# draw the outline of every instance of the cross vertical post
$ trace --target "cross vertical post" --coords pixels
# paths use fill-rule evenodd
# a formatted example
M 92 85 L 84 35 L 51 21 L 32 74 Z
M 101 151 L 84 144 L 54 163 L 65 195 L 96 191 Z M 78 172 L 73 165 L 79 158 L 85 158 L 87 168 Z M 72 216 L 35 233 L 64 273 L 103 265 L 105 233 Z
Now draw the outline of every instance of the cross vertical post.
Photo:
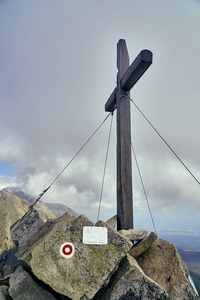
M 131 89 L 146 71 L 152 63 L 152 52 L 148 50 L 142 50 L 130 66 L 129 65 L 129 57 L 125 40 L 119 40 L 117 47 L 117 66 L 118 70 L 117 81 L 117 86 L 110 96 L 105 105 L 105 111 L 112 112 L 117 108 L 117 230 L 124 229 L 133 229 L 133 208 L 132 185 L 132 174 L 131 151 L 131 128 L 130 105 L 130 91 Z
M 131 130 L 130 107 L 130 91 L 123 90 L 121 86 L 121 80 L 123 76 L 129 67 L 129 57 L 126 45 L 125 40 L 120 40 L 117 45 L 117 66 L 118 70 L 117 83 L 117 91 L 116 95 L 117 99 L 117 229 L 128 229 L 133 228 L 133 211 L 132 188 L 132 174 L 131 151 Z

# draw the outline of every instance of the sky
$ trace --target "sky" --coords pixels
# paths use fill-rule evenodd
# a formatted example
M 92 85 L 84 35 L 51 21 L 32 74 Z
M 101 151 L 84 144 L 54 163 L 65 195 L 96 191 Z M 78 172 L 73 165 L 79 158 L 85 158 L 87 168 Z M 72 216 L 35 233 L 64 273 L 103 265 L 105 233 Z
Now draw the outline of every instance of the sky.
M 41 191 L 48 187 L 108 115 L 103 107 L 116 85 L 117 68 L 116 63 L 116 49 L 119 39 L 125 39 L 131 63 L 142 49 L 147 49 L 153 52 L 153 63 L 131 91 L 131 97 L 145 115 L 196 177 L 200 181 L 200 142 L 199 135 L 200 87 L 199 83 L 200 63 L 200 41 L 199 37 L 200 19 L 200 0 L 194 0 L 127 0 L 123 1 L 119 0 L 62 0 L 54 1 L 0 0 L 0 114 L 0 189 L 7 187 L 16 186 L 37 198 Z M 168 230 L 199 232 L 200 186 L 185 169 L 133 105 L 131 105 L 131 122 L 132 140 L 157 231 Z M 55 182 L 41 200 L 45 202 L 62 203 L 96 221 L 98 211 L 109 131 L 111 120 L 110 115 L 94 136 Z M 105 221 L 116 214 L 116 116 L 114 113 L 111 138 L 101 203 L 100 218 Z M 134 228 L 153 231 L 150 215 L 134 160 L 133 158 L 133 194 Z

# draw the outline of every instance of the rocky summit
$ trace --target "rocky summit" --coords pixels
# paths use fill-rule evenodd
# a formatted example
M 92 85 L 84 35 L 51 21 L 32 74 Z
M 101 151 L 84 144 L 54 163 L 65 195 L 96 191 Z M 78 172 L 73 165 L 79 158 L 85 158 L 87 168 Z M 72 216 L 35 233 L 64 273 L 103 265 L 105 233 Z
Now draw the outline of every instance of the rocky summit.
M 30 211 L 22 221 L 22 228 L 26 227 L 25 219 L 29 225 L 32 219 L 33 221 L 32 226 L 38 221 L 38 232 L 35 234 L 35 226 L 32 240 L 34 242 L 27 241 L 27 244 L 19 248 L 19 252 L 16 255 L 20 262 L 40 280 L 52 288 L 58 293 L 73 299 L 93 299 L 96 293 L 107 284 L 110 278 L 116 270 L 120 262 L 132 247 L 131 241 L 120 235 L 110 226 L 103 222 L 99 222 L 97 226 L 102 227 L 106 227 L 108 231 L 108 245 L 87 245 L 82 242 L 83 226 L 96 226 L 86 216 L 82 215 L 77 219 L 69 213 L 64 214 L 64 215 L 48 226 L 39 227 L 39 215 L 37 211 Z M 74 256 L 68 259 L 60 255 L 60 246 L 66 242 L 69 242 L 73 244 L 75 251 Z M 19 225 L 11 227 L 11 234 L 14 240 L 20 245 L 23 238 L 21 235 L 21 229 Z
M 159 299 L 169 299 L 173 300 L 188 299 L 199 299 L 189 280 L 189 274 L 174 246 L 163 240 L 158 239 L 154 233 L 147 236 L 147 232 L 129 231 L 118 232 L 108 223 L 101 221 L 95 224 L 82 214 L 77 218 L 69 213 L 65 213 L 62 217 L 46 222 L 36 210 L 31 210 L 11 227 L 11 236 L 18 249 L 16 256 L 20 264 L 9 280 L 9 293 L 12 299 L 37 299 L 41 293 L 41 299 L 66 299 L 83 300 L 94 299 L 98 300 Z M 84 243 L 83 232 L 85 227 L 90 228 L 106 228 L 107 236 L 107 242 L 103 244 Z M 68 245 L 63 256 L 62 245 Z M 133 242 L 133 236 L 138 242 Z
M 129 300 L 133 299 L 140 300 L 160 299 L 165 300 L 176 300 L 199 299 L 191 283 L 188 270 L 182 261 L 174 245 L 162 239 L 158 239 L 155 233 L 148 234 L 145 230 L 122 230 L 118 232 L 114 229 L 116 221 L 116 216 L 106 222 L 100 221 L 95 224 L 82 214 L 77 218 L 68 212 L 58 218 L 47 218 L 39 211 L 34 209 L 24 211 L 24 215 L 20 218 L 15 218 L 14 223 L 10 228 L 10 237 L 15 248 L 12 263 L 5 262 L 0 274 L 0 300 L 10 299 L 17 300 L 52 300 L 57 299 L 63 300 L 67 299 L 82 300 Z

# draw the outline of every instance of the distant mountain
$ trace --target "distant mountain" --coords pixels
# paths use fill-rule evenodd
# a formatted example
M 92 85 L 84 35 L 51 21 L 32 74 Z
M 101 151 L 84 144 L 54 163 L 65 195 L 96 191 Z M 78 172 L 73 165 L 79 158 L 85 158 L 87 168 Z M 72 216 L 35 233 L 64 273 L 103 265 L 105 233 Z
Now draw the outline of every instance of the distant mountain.
M 200 265 L 200 250 L 198 251 L 199 250 L 194 251 L 196 250 L 186 250 L 178 249 L 178 251 L 184 261 L 186 262 L 199 263 Z
M 59 217 L 63 215 L 64 213 L 69 212 L 76 217 L 78 217 L 80 214 L 68 207 L 63 204 L 57 203 L 45 203 L 40 200 L 37 204 L 36 207 L 37 207 L 55 216 L 55 217 Z M 8 187 L 1 190 L 14 195 L 26 200 L 27 201 L 32 204 L 34 203 L 36 199 L 32 196 L 26 193 L 19 188 L 17 187 Z
M 3 188 L 2 190 L 8 193 L 12 194 L 21 198 L 24 199 L 30 203 L 34 203 L 35 199 L 30 195 L 24 192 L 19 188 L 17 187 L 5 187 L 7 188 Z
M 172 234 L 159 233 L 159 237 L 167 240 L 171 243 L 175 245 L 178 249 L 185 249 L 193 251 L 196 250 L 200 250 L 200 240 L 199 236 L 200 234 L 198 234 L 195 232 L 186 232 L 183 234 L 182 234 L 179 232 L 174 232 L 173 236 Z

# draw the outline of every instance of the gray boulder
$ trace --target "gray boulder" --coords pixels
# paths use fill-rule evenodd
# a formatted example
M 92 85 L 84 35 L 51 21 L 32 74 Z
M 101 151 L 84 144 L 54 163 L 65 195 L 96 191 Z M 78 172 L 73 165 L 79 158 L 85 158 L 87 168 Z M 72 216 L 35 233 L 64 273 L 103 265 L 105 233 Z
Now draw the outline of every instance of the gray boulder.
M 158 239 L 152 243 L 148 250 L 138 257 L 137 261 L 140 266 L 143 270 L 145 274 L 151 278 L 166 290 L 169 295 L 170 299 L 175 300 L 199 299 L 192 286 L 188 278 L 188 271 L 176 249 L 176 247 L 165 240 L 161 239 Z
M 27 242 L 24 248 L 22 247 L 17 254 L 18 259 L 42 282 L 49 286 L 58 293 L 75 300 L 84 299 L 92 299 L 99 289 L 107 285 L 112 275 L 116 270 L 121 261 L 126 255 L 132 246 L 130 241 L 118 233 L 109 225 L 100 220 L 96 225 L 106 227 L 108 234 L 108 244 L 104 245 L 99 245 L 83 244 L 83 226 L 95 226 L 86 216 L 82 215 L 77 219 L 68 212 L 61 217 L 56 219 L 50 226 L 43 229 L 47 225 L 43 225 L 40 230 L 32 239 L 35 242 L 30 244 L 29 248 Z M 73 256 L 69 258 L 63 257 L 60 252 L 61 246 L 65 243 L 72 243 L 75 251 Z M 25 220 L 23 217 L 22 227 Z M 31 225 L 29 230 L 31 232 Z
M 167 294 L 164 289 L 151 279 L 145 275 L 143 271 L 139 266 L 134 258 L 128 254 L 126 258 L 122 261 L 115 275 L 111 279 L 109 285 L 104 290 L 102 289 L 94 298 L 94 300 L 117 300 L 115 299 L 124 300 L 132 300 L 130 299 L 139 300 L 147 300 L 156 299 L 165 300 L 169 299 Z
M 106 221 L 107 224 L 114 228 L 115 228 L 115 227 L 117 223 L 117 215 L 114 216 Z
M 22 218 L 12 225 L 10 229 L 11 233 L 11 236 L 15 244 L 20 248 L 24 246 L 31 238 L 34 234 L 38 232 L 40 228 L 46 221 L 46 219 L 38 213 L 38 211 L 34 209 L 32 209 L 27 212 Z
M 2 270 L 3 276 L 4 277 L 5 277 L 13 273 L 14 273 L 15 269 L 16 271 L 17 265 L 5 265 Z
M 119 230 L 118 232 L 126 237 L 130 240 L 133 241 L 137 241 L 141 240 L 145 238 L 148 232 L 149 231 L 143 230 L 139 230 L 131 229 L 127 230 L 121 229 L 123 230 Z
M 0 300 L 11 300 L 11 298 L 8 293 L 8 286 L 0 286 Z
M 135 258 L 139 257 L 140 255 L 146 251 L 157 238 L 157 235 L 155 233 L 151 232 L 149 236 L 146 237 L 134 245 L 129 252 L 130 255 Z
M 19 266 L 16 270 L 12 275 L 10 279 L 10 282 L 9 293 L 13 300 L 20 300 L 24 299 L 29 300 L 56 300 L 56 298 L 50 293 L 43 288 L 34 281 L 28 273 L 24 270 L 22 266 Z

